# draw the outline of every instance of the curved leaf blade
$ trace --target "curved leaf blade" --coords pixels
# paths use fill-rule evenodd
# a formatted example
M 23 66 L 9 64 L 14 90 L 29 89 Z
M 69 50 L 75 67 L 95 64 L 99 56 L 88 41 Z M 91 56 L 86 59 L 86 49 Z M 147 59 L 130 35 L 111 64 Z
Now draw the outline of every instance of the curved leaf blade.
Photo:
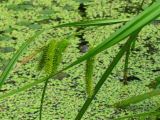
M 81 26 L 85 27 L 92 26 L 100 26 L 113 24 L 125 22 L 129 21 L 131 19 L 98 19 L 96 20 L 90 20 L 77 22 L 65 23 L 58 26 L 61 27 L 76 27 Z
M 36 85 L 45 81 L 49 79 L 51 77 L 45 77 L 45 78 L 38 80 L 36 80 L 33 82 L 23 86 L 23 87 L 13 90 L 0 96 L 0 100 L 4 99 L 13 95 L 17 94 L 30 88 Z
M 160 89 L 155 89 L 157 90 L 154 90 L 150 92 L 145 93 L 140 95 L 134 96 L 127 99 L 114 104 L 113 106 L 116 107 L 120 108 L 119 107 L 121 108 L 126 107 L 132 104 L 135 104 L 142 101 L 153 97 L 156 96 L 160 95 Z
M 138 114 L 127 116 L 122 117 L 114 119 L 112 120 L 123 120 L 131 118 L 140 117 L 146 117 L 151 116 L 149 117 L 154 116 L 160 115 L 160 111 L 153 111 L 151 112 L 146 112 Z
M 35 35 L 30 38 L 24 43 L 22 45 L 19 50 L 15 53 L 9 62 L 5 69 L 0 77 L 0 89 L 8 76 L 11 70 L 17 61 L 20 56 L 23 52 L 33 40 L 43 32 L 44 31 L 38 31 Z
M 156 18 L 160 15 L 160 1 L 155 2 L 154 4 L 147 8 L 147 9 L 137 16 L 132 20 L 130 21 L 125 25 L 114 33 L 107 39 L 106 39 L 98 45 L 93 49 L 91 50 L 87 53 L 81 57 L 77 59 L 77 60 L 67 67 L 64 69 L 67 69 L 82 62 L 83 61 L 90 58 L 91 57 L 92 57 L 97 54 L 116 44 L 127 37 L 134 32 L 139 29 L 143 27 L 150 22 Z

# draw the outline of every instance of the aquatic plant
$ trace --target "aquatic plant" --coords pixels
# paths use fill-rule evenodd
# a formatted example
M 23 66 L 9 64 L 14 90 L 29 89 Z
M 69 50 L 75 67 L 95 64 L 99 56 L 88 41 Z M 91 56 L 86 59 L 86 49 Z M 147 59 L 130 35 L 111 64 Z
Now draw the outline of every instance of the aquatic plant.
M 135 41 L 140 29 L 142 28 L 160 15 L 160 10 L 159 5 L 160 7 L 160 2 L 156 0 L 156 2 L 134 18 L 128 22 L 118 30 L 109 37 L 89 51 L 85 54 L 80 57 L 72 63 L 66 67 L 60 70 L 57 70 L 59 64 L 62 60 L 62 56 L 61 55 L 67 46 L 66 43 L 60 45 L 58 41 L 52 41 L 46 47 L 43 52 L 42 59 L 40 60 L 40 68 L 44 68 L 48 76 L 39 80 L 34 81 L 34 82 L 5 94 L 1 96 L 0 95 L 0 99 L 3 99 L 32 87 L 40 83 L 45 82 L 45 86 L 44 86 L 42 95 L 41 104 L 41 110 L 42 112 L 43 98 L 44 100 L 45 91 L 47 86 L 48 80 L 59 73 L 72 67 L 86 60 L 87 62 L 87 66 L 89 65 L 90 70 L 94 70 L 91 68 L 93 64 L 91 64 L 94 57 L 94 56 L 103 51 L 117 44 L 121 41 L 128 37 L 130 37 L 129 38 L 125 44 L 120 50 L 119 52 L 113 60 L 96 85 L 94 92 L 92 92 L 93 87 L 89 85 L 91 81 L 89 81 L 89 84 L 86 84 L 88 89 L 87 90 L 88 96 L 89 96 L 75 119 L 80 120 L 86 111 L 92 101 L 108 77 L 111 73 L 113 69 L 120 60 L 121 58 L 129 49 L 131 45 Z M 69 27 L 86 26 L 84 27 L 91 26 L 98 26 L 112 24 L 116 22 L 116 23 L 129 21 L 127 20 L 120 20 L 122 21 L 116 20 L 108 20 L 104 19 L 106 20 L 96 20 L 76 22 L 64 24 L 61 24 L 50 28 L 38 30 L 36 31 L 35 35 L 30 38 L 24 43 L 22 45 L 19 49 L 13 56 L 8 65 L 7 65 L 0 78 L 0 87 L 1 89 L 5 81 L 6 82 L 9 75 L 12 69 L 16 63 L 17 61 L 24 51 L 30 44 L 32 42 L 39 36 L 46 31 L 54 29 L 54 28 Z M 119 103 L 123 103 L 124 106 L 130 105 L 131 103 L 135 103 L 159 94 L 159 90 L 154 90 L 150 96 L 146 96 L 146 94 L 141 96 L 138 96 L 130 102 L 130 99 Z M 86 78 L 89 80 L 93 79 L 91 77 L 93 71 L 89 71 L 90 73 L 86 72 L 88 76 Z M 116 107 L 121 105 L 117 104 L 119 105 L 115 105 Z M 41 112 L 40 114 L 40 120 L 41 118 Z M 149 111 L 147 114 L 150 115 Z

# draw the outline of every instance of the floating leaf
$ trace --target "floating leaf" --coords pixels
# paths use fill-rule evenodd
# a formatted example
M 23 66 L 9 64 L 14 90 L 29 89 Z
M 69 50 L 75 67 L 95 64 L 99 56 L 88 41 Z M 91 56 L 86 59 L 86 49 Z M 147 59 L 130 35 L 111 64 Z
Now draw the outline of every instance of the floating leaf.
M 9 33 L 13 31 L 14 30 L 16 30 L 16 28 L 10 27 L 6 29 L 5 28 L 4 33 Z
M 158 77 L 156 77 L 155 79 L 159 84 L 160 82 L 160 76 Z
M 0 47 L 0 52 L 5 53 L 14 52 L 15 50 L 15 48 L 13 47 Z
M 17 5 L 15 4 L 8 5 L 7 8 L 13 10 L 19 11 L 20 10 L 30 10 L 34 9 L 33 5 L 31 1 L 25 1 L 22 3 Z
M 48 15 L 42 15 L 38 17 L 39 20 L 35 22 L 41 23 L 45 21 L 47 21 L 52 20 L 52 16 Z
M 45 9 L 41 11 L 40 14 L 46 14 L 44 15 L 48 14 L 47 15 L 55 14 L 56 11 L 52 9 Z
M 12 40 L 12 39 L 9 35 L 1 34 L 0 35 L 0 41 L 6 40 L 4 41 Z
M 152 82 L 148 85 L 146 85 L 150 88 L 155 88 L 153 89 L 160 88 L 160 77 L 156 77 L 158 78 L 155 78 L 155 80 L 151 81 Z
M 87 3 L 92 1 L 94 0 L 75 0 L 76 2 L 83 3 Z
M 29 28 L 32 29 L 36 30 L 37 29 L 41 29 L 42 27 L 42 26 L 36 23 L 28 25 Z
M 20 26 L 27 26 L 33 23 L 29 22 L 31 21 L 27 21 L 23 20 L 25 21 L 21 21 L 17 23 L 16 24 Z

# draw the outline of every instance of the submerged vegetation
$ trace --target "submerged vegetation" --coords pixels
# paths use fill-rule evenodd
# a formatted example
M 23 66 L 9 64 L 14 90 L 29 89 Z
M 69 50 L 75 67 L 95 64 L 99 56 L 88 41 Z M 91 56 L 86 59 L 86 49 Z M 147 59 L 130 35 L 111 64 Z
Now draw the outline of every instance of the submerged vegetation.
M 37 0 L 33 1 L 29 0 L 25 1 L 21 0 L 13 1 L 15 0 L 5 1 L 0 1 L 0 56 L 0 120 L 18 120 L 16 119 L 30 120 L 36 119 L 43 120 L 57 120 L 55 119 L 70 120 L 90 119 L 97 120 L 125 120 L 134 119 L 141 120 L 145 119 L 158 120 L 160 117 L 160 103 L 159 98 L 160 92 L 159 88 L 160 84 L 160 22 L 160 0 L 120 0 L 115 0 L 111 1 L 107 0 L 73 0 L 69 1 L 65 0 Z

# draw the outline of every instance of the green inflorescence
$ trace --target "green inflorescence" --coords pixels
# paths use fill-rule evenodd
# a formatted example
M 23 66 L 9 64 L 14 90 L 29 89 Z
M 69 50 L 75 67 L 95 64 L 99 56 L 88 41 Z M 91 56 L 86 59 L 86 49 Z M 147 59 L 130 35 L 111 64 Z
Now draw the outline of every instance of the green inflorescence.
M 54 58 L 54 57 L 56 53 L 57 41 L 52 40 L 47 47 L 47 51 L 45 57 L 46 55 L 45 60 L 45 62 L 44 69 L 46 73 L 50 75 L 54 70 L 53 66 Z
M 38 70 L 40 70 L 44 69 L 45 71 L 45 73 L 49 74 L 47 75 L 53 74 L 57 71 L 59 63 L 60 64 L 62 60 L 62 55 L 65 50 L 69 44 L 67 40 L 55 41 L 57 40 L 52 40 L 44 49 L 42 53 L 42 55 L 38 65 Z
M 53 59 L 53 66 L 54 72 L 56 72 L 58 68 L 58 66 L 61 62 L 62 61 L 62 57 L 63 53 L 69 44 L 70 43 L 66 40 L 62 40 L 58 42 L 57 45 L 55 52 L 56 52 L 56 53 Z

